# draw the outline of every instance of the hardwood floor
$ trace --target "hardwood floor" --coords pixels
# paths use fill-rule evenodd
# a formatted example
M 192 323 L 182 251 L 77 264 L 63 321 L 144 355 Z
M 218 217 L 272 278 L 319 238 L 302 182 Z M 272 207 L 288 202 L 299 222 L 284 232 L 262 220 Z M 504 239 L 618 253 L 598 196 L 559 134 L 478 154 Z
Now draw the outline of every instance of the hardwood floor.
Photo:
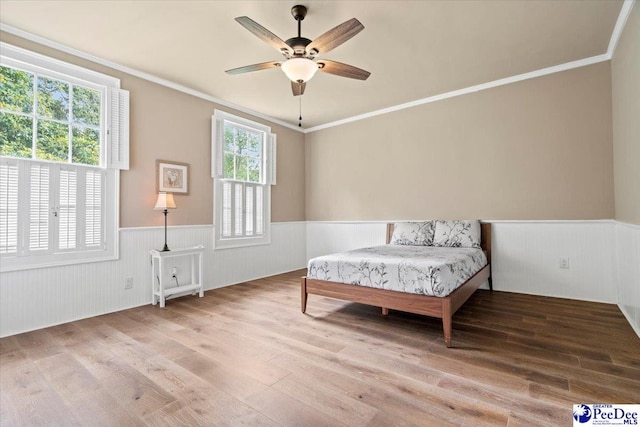
M 385 319 L 376 308 L 310 295 L 306 314 L 300 313 L 299 271 L 207 292 L 202 299 L 190 296 L 168 301 L 165 310 L 151 305 L 0 339 L 0 425 L 191 425 L 392 426 L 571 425 L 572 403 L 640 403 L 640 341 L 616 306 L 500 292 L 478 291 L 453 317 L 453 349 L 445 348 L 440 320 L 392 311 Z

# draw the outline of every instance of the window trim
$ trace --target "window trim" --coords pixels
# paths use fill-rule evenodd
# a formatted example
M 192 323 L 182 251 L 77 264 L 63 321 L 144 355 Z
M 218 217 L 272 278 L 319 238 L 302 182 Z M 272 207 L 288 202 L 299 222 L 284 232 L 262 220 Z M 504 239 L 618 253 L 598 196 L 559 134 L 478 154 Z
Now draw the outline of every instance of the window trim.
M 0 42 L 1 55 L 2 63 L 13 67 L 22 68 L 26 67 L 55 78 L 61 78 L 65 80 L 74 79 L 81 84 L 89 84 L 98 85 L 116 88 L 120 88 L 120 79 L 113 77 L 66 62 L 2 42 Z
M 17 254 L 0 254 L 0 272 L 4 272 L 117 260 L 119 256 L 120 169 L 128 169 L 128 92 L 120 90 L 120 80 L 116 78 L 5 43 L 0 41 L 0 65 L 7 66 L 69 82 L 78 85 L 93 88 L 100 88 L 102 94 L 101 109 L 101 129 L 100 166 L 92 166 L 62 162 L 49 162 L 73 167 L 93 167 L 105 170 L 104 197 L 104 245 L 103 249 L 72 251 L 59 251 L 54 253 L 21 255 Z M 49 163 L 47 160 L 2 156 L 2 160 L 17 160 Z M 123 128 L 112 131 L 114 120 L 114 103 L 121 109 L 116 124 Z M 18 240 L 29 238 L 18 224 Z M 111 157 L 116 143 L 119 159 L 114 161 Z
M 271 127 L 216 109 L 212 118 L 212 176 L 214 180 L 214 196 L 213 200 L 214 222 L 214 250 L 254 246 L 271 244 L 271 185 L 275 184 L 275 147 L 276 141 L 275 134 L 271 133 Z M 223 178 L 224 134 L 224 121 L 255 131 L 264 133 L 264 139 L 262 143 L 263 156 L 262 160 L 263 176 L 260 183 L 246 182 L 251 185 L 261 185 L 263 189 L 263 208 L 264 232 L 262 236 L 222 237 L 223 193 L 223 183 L 228 182 L 240 182 L 236 180 L 228 180 Z

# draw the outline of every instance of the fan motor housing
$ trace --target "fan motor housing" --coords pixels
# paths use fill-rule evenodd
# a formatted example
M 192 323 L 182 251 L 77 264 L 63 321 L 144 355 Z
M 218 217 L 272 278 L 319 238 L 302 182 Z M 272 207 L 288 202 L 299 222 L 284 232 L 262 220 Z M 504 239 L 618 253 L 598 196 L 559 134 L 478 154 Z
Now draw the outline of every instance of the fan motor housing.
M 293 49 L 296 55 L 304 55 L 306 50 L 306 46 L 311 43 L 310 39 L 303 37 L 292 37 L 284 42 Z

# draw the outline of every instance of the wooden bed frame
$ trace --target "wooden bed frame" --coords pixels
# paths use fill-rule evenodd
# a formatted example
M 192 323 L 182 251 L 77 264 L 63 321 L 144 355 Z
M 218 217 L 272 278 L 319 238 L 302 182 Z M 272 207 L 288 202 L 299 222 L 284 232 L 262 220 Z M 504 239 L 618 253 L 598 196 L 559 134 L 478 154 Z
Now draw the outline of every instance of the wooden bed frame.
M 333 282 L 323 281 L 305 277 L 301 277 L 301 307 L 302 313 L 306 312 L 308 294 L 313 294 L 325 296 L 381 307 L 383 315 L 387 315 L 389 309 L 393 309 L 442 319 L 446 346 L 451 347 L 452 316 L 487 279 L 492 291 L 491 268 L 491 223 L 481 223 L 481 247 L 486 252 L 488 264 L 453 292 L 445 297 L 438 297 L 421 295 Z M 386 242 L 389 243 L 393 232 L 394 224 L 387 224 L 387 231 Z

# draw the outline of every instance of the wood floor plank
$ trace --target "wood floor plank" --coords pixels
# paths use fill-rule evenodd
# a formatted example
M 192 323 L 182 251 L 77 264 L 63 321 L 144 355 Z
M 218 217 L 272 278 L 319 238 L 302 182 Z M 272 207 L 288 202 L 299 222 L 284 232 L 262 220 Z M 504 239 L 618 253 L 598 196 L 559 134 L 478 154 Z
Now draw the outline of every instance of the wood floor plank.
M 612 360 L 615 365 L 640 369 L 640 358 L 637 357 L 638 352 L 630 352 L 622 351 L 611 355 Z
M 103 389 L 101 383 L 94 377 L 70 354 L 62 353 L 35 362 L 48 381 L 65 402 L 77 420 L 83 425 L 120 425 L 135 426 L 144 424 L 138 417 L 128 411 L 126 407 L 121 406 L 117 400 Z
M 510 414 L 508 422 L 507 427 L 557 427 L 560 425 L 564 425 L 568 426 L 572 424 L 571 413 L 572 412 L 568 411 L 566 417 L 567 421 L 561 424 L 558 424 L 554 422 L 546 422 L 542 420 L 537 419 L 537 417 L 532 417 L 530 414 L 522 413 L 517 410 L 513 410 Z
M 375 416 L 378 410 L 358 399 L 336 393 L 332 389 L 317 381 L 307 381 L 305 375 L 297 375 L 293 374 L 279 381 L 273 385 L 273 388 L 282 392 L 293 398 L 299 398 L 304 395 L 304 401 L 314 408 L 352 427 L 363 426 L 367 426 Z
M 44 330 L 38 330 L 27 334 L 20 334 L 15 337 L 22 348 L 32 360 L 36 360 L 63 352 L 61 347 L 56 340 L 52 338 L 48 332 Z
M 233 412 L 225 411 L 221 413 L 217 412 L 204 412 L 194 408 L 191 402 L 187 400 L 181 399 L 145 417 L 147 424 L 151 426 L 165 426 L 169 427 L 182 426 L 207 426 L 234 427 L 238 426 L 257 427 L 275 427 L 280 425 L 259 412 L 248 406 L 240 412 Z
M 140 326 L 130 329 L 127 333 L 127 335 L 156 354 L 161 355 L 169 360 L 173 360 L 194 353 L 195 350 L 171 338 L 164 334 L 145 326 Z
M 244 374 L 267 385 L 272 385 L 280 379 L 290 374 L 288 370 L 270 365 L 270 364 L 245 356 L 241 350 L 236 351 L 225 347 L 215 340 L 210 338 L 207 334 L 199 333 L 189 330 L 185 330 L 174 336 L 175 341 L 191 343 L 191 348 L 226 367 L 230 369 L 240 371 Z M 183 339 L 188 339 L 188 341 L 180 341 Z
M 319 411 L 302 401 L 289 396 L 273 388 L 269 388 L 245 398 L 246 403 L 266 415 L 280 425 L 290 425 L 326 427 L 330 427 L 349 426 L 334 418 Z
M 622 366 L 616 364 L 586 359 L 581 359 L 581 367 L 588 370 L 603 373 L 617 377 L 626 379 L 631 378 L 640 378 L 640 369 L 632 367 Z
M 447 390 L 454 391 L 459 394 L 464 395 L 473 396 L 484 405 L 492 405 L 505 408 L 517 408 L 520 413 L 524 413 L 543 422 L 560 425 L 565 424 L 567 411 L 566 408 L 559 405 L 553 405 L 545 404 L 546 411 L 541 411 L 542 405 L 538 402 L 532 401 L 529 395 L 522 393 L 504 393 L 500 390 L 480 383 L 451 376 L 443 376 L 437 386 Z M 477 420 L 478 417 L 468 418 L 466 419 Z
M 99 380 L 103 388 L 138 417 L 142 417 L 176 400 L 174 396 L 143 375 L 130 365 L 128 361 L 115 355 L 104 345 L 96 339 L 88 343 L 71 347 L 77 360 L 95 377 Z
M 423 427 L 427 425 L 424 420 L 420 423 L 414 423 L 407 420 L 395 414 L 389 413 L 382 410 L 378 410 L 378 411 L 372 420 L 369 422 L 368 427 L 387 427 L 391 426 L 398 427 Z M 443 423 L 442 424 L 438 424 L 438 426 L 443 426 L 448 424 Z
M 0 418 L 5 425 L 32 425 L 36 426 L 53 425 L 66 425 L 73 426 L 81 424 L 72 413 L 69 408 L 46 379 L 32 360 L 24 355 L 26 352 L 19 351 L 23 353 L 15 357 L 5 357 L 2 362 L 0 376 L 0 390 L 2 406 L 0 410 Z
M 502 292 L 477 291 L 453 317 L 453 349 L 444 347 L 441 320 L 391 310 L 388 316 L 382 316 L 379 308 L 311 295 L 306 315 L 300 312 L 299 278 L 303 270 L 206 292 L 203 298 L 188 296 L 169 300 L 165 309 L 149 305 L 0 339 L 0 425 L 99 425 L 340 426 L 554 426 L 570 424 L 573 403 L 637 403 L 640 399 L 640 341 L 615 305 Z
M 368 405 L 390 413 L 402 420 L 420 425 L 424 425 L 424 420 L 430 417 L 434 417 L 443 425 L 461 425 L 465 418 L 452 412 L 450 408 L 445 409 L 427 406 L 426 402 L 420 399 L 418 393 L 414 394 L 401 382 L 389 384 L 378 377 L 365 371 L 355 370 L 351 367 L 342 365 L 340 361 L 336 360 L 329 364 L 317 360 L 313 361 L 309 358 L 295 355 L 284 354 L 273 359 L 273 363 L 294 367 L 300 372 L 304 372 L 311 378 L 322 378 L 324 386 L 331 389 L 336 395 L 345 395 L 355 400 L 360 400 Z
M 157 410 L 145 415 L 144 420 L 152 424 L 167 423 L 159 420 L 165 415 L 169 420 L 185 418 L 180 423 L 187 423 L 187 420 L 193 420 L 195 424 L 188 425 L 223 424 L 231 420 L 245 422 L 269 424 L 268 419 L 237 399 L 226 393 L 218 387 L 204 380 L 192 372 L 160 354 L 151 353 L 140 343 L 128 335 L 118 330 L 110 332 L 110 337 L 116 339 L 109 347 L 110 351 L 118 357 L 128 361 L 129 365 L 170 394 L 179 397 L 179 400 L 172 402 Z M 183 357 L 188 357 L 198 352 L 194 350 Z M 137 329 L 129 329 L 130 332 Z
M 268 386 L 260 382 L 241 372 L 225 366 L 199 353 L 194 354 L 175 360 L 175 363 L 190 371 L 197 376 L 209 382 L 239 400 L 243 400 L 250 395 L 266 390 Z
M 11 336 L 1 339 L 0 340 L 0 356 L 4 354 L 12 352 L 20 349 L 20 345 L 17 340 L 15 336 Z

